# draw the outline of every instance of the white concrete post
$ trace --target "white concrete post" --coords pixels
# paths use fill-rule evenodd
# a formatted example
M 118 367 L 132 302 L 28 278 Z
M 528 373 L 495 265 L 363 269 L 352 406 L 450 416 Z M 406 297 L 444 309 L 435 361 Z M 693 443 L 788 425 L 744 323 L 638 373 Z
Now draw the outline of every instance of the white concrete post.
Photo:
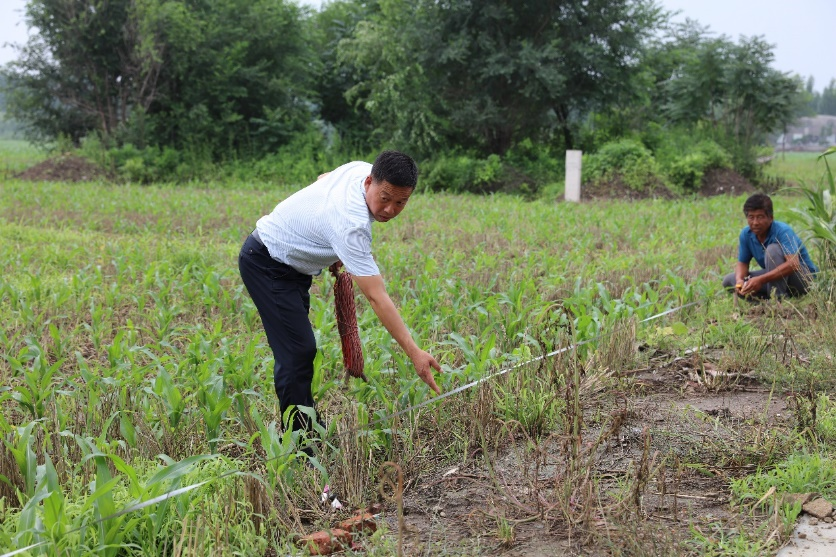
M 566 159 L 565 200 L 572 202 L 580 202 L 581 198 L 581 179 L 582 157 L 582 151 L 578 150 L 566 150 Z

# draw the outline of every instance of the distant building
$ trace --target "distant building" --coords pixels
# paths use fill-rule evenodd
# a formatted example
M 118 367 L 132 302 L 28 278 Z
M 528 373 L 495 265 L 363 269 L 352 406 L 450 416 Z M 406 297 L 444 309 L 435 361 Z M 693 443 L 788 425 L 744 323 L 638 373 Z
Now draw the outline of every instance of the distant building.
M 821 151 L 828 147 L 836 145 L 836 116 L 823 115 L 799 118 L 797 122 L 789 126 L 775 137 L 774 144 L 776 151 Z

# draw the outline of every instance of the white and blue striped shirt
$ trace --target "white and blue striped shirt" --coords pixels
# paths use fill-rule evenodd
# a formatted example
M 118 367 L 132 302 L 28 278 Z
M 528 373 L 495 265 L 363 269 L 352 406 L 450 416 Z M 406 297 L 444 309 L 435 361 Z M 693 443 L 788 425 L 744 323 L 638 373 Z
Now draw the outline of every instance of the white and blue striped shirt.
M 344 165 L 331 172 L 325 177 L 297 192 L 278 204 L 272 212 L 258 220 L 256 226 L 259 236 L 273 258 L 290 266 L 304 274 L 315 275 L 338 260 L 342 261 L 349 273 L 358 276 L 371 276 L 381 274 L 371 252 L 371 223 L 375 221 L 366 204 L 364 182 L 371 172 L 372 164 L 356 161 Z

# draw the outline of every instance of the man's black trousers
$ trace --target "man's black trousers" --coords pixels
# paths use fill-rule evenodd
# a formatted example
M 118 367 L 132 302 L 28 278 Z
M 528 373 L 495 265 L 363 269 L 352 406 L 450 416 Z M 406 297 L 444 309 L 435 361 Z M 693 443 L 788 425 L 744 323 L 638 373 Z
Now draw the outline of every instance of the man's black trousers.
M 274 384 L 283 416 L 288 406 L 302 406 L 315 407 L 311 389 L 316 351 L 316 340 L 309 320 L 311 276 L 299 272 L 291 267 L 272 258 L 267 249 L 258 239 L 250 235 L 243 244 L 239 257 L 239 270 L 244 283 L 259 312 L 274 359 Z M 308 418 L 296 411 L 292 429 L 308 429 Z

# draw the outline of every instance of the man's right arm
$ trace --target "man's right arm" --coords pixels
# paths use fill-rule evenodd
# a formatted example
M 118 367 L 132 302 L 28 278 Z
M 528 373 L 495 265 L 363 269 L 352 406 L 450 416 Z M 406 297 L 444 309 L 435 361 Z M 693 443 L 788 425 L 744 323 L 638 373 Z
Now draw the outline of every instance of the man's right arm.
M 440 365 L 430 354 L 419 348 L 413 339 L 394 304 L 386 291 L 384 282 L 380 274 L 372 276 L 351 276 L 369 302 L 372 308 L 384 326 L 407 354 L 412 361 L 418 375 L 436 394 L 440 394 L 441 390 L 437 385 L 433 376 L 433 369 L 441 371 Z
M 739 291 L 745 280 L 749 275 L 749 264 L 753 255 L 750 250 L 747 240 L 746 231 L 748 229 L 742 229 L 739 236 L 738 257 L 735 267 L 735 286 Z

